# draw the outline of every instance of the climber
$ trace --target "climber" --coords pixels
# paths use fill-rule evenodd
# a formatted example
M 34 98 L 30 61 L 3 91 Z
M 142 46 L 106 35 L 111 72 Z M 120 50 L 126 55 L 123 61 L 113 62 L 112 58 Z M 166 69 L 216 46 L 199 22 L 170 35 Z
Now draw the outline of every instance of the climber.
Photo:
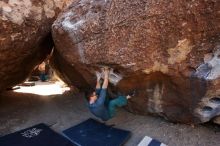
M 104 73 L 104 81 L 101 88 L 100 81 L 101 77 L 101 73 L 97 72 L 96 71 L 97 80 L 95 92 L 94 90 L 87 92 L 86 96 L 89 103 L 89 110 L 96 116 L 100 118 L 104 121 L 106 121 L 115 116 L 117 107 L 121 107 L 127 104 L 127 100 L 132 97 L 130 95 L 126 96 L 119 96 L 116 98 L 109 100 L 106 95 L 107 93 L 107 89 L 109 82 L 109 68 L 106 67 L 103 69 Z
M 46 79 L 46 74 L 45 70 L 46 64 L 47 63 L 43 62 L 38 66 L 38 69 L 40 72 L 39 76 L 41 81 L 43 82 L 46 81 L 47 77 Z

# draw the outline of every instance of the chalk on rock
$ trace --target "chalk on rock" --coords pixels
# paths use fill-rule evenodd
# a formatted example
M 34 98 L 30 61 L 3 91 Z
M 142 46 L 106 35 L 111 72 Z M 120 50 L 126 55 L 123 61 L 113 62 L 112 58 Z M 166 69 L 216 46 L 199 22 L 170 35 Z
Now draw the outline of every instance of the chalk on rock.
M 112 84 L 116 85 L 123 77 L 119 74 L 114 73 L 113 69 L 111 69 L 110 72 L 109 76 L 109 80 Z

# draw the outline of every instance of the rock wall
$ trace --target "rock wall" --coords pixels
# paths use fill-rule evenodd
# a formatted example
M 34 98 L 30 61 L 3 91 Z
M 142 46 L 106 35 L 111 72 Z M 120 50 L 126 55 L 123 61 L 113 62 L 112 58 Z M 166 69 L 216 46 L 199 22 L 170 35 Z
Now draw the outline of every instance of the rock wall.
M 10 87 L 17 84 L 21 82 L 26 78 L 36 65 L 40 63 L 50 52 L 53 45 L 51 34 L 51 26 L 56 17 L 60 11 L 69 1 L 61 0 L 1 0 L 0 3 L 0 78 L 1 76 L 0 90 Z
M 188 123 L 194 123 L 205 122 L 220 114 L 220 104 L 218 103 L 220 92 L 219 88 L 220 78 L 219 67 L 220 33 L 220 2 L 215 0 L 204 1 L 206 0 L 190 1 L 184 0 L 180 1 L 174 0 L 163 1 L 145 0 L 128 1 L 120 0 L 100 0 L 96 1 L 82 0 L 69 6 L 69 8 L 62 12 L 54 23 L 52 32 L 57 56 L 54 57 L 55 67 L 69 84 L 77 85 L 81 90 L 95 85 L 95 76 L 94 72 L 104 65 L 114 68 L 114 72 L 123 77 L 121 81 L 114 87 L 116 91 L 126 94 L 132 91 L 136 91 L 135 97 L 130 100 L 127 107 L 130 111 L 141 114 L 148 114 L 148 113 L 160 115 L 172 121 Z M 62 66 L 68 66 L 68 68 L 62 68 Z

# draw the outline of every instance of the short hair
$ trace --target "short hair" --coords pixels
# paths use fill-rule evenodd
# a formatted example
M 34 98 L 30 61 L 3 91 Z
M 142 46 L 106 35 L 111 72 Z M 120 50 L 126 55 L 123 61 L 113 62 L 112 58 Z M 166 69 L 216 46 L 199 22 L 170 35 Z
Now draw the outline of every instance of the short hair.
M 85 98 L 89 101 L 91 96 L 94 94 L 92 93 L 96 91 L 93 89 L 89 89 L 85 91 Z

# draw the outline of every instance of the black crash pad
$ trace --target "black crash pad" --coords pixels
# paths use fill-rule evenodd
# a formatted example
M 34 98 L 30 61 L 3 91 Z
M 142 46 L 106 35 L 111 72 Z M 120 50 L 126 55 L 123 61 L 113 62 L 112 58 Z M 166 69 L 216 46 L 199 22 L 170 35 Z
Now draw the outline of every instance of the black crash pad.
M 76 146 L 69 141 L 69 140 L 50 129 L 47 125 L 43 124 L 39 124 L 32 127 L 10 134 L 0 137 L 0 146 Z

